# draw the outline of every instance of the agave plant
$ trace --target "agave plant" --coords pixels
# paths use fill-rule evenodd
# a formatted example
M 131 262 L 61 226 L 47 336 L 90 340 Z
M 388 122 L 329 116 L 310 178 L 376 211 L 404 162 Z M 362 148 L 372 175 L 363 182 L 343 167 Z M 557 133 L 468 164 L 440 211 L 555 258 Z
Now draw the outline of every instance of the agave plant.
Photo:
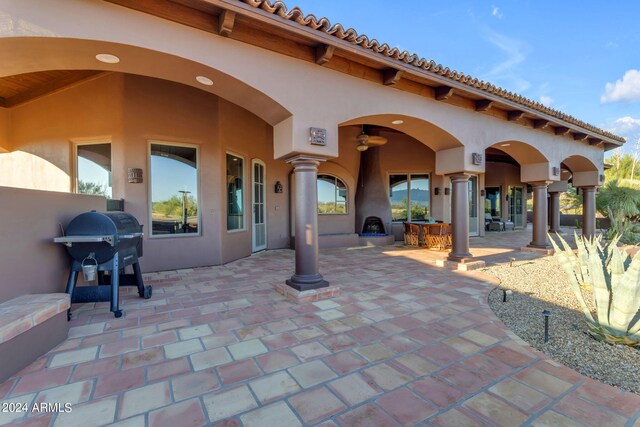
M 603 246 L 602 235 L 589 240 L 576 235 L 575 239 L 578 250 L 576 254 L 565 240 L 558 236 L 564 250 L 560 249 L 554 240 L 549 236 L 555 251 L 554 255 L 568 276 L 570 284 L 587 319 L 591 334 L 594 338 L 614 344 L 622 344 L 640 347 L 640 252 L 631 260 L 627 252 L 617 247 L 619 236 Z M 590 289 L 596 310 L 593 315 L 586 302 L 583 289 Z

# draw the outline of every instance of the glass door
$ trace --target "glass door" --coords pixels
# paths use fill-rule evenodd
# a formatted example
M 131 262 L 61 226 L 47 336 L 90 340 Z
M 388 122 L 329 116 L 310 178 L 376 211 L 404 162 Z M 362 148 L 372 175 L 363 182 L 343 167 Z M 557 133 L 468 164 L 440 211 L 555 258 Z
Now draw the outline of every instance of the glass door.
M 523 187 L 511 187 L 509 193 L 509 218 L 514 224 L 515 228 L 522 228 L 524 225 L 523 193 Z
M 469 213 L 469 236 L 479 236 L 479 229 L 478 206 L 478 176 L 470 176 L 468 183 L 468 191 Z
M 252 228 L 252 251 L 255 252 L 266 249 L 267 245 L 266 241 L 267 237 L 266 228 L 265 193 L 265 164 L 259 160 L 252 160 L 252 186 L 253 190 Z

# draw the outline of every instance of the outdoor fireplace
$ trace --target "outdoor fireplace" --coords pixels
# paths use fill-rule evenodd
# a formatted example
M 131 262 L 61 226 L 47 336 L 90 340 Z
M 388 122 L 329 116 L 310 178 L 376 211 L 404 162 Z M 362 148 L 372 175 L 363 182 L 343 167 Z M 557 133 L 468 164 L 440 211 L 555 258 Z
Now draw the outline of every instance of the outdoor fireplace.
M 362 235 L 385 235 L 385 229 L 384 225 L 382 221 L 379 217 L 371 216 L 366 218 L 362 230 Z

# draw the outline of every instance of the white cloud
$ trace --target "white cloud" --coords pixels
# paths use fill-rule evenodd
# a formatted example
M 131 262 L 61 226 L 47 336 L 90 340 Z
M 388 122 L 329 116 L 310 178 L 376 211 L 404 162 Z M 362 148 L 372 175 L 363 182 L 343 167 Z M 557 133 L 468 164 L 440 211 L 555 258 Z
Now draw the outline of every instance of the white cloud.
M 501 19 L 503 16 L 503 14 L 498 7 L 494 6 L 492 6 L 492 16 L 496 17 L 499 19 Z
M 484 28 L 485 38 L 493 45 L 505 54 L 506 58 L 503 61 L 496 64 L 486 73 L 481 77 L 489 81 L 493 81 L 498 84 L 505 82 L 509 84 L 509 89 L 518 92 L 523 92 L 531 87 L 531 83 L 527 80 L 521 77 L 515 70 L 526 58 L 527 45 L 519 40 L 512 38 L 496 32 L 488 28 Z
M 546 106 L 549 107 L 553 104 L 554 100 L 552 97 L 543 95 L 542 97 L 541 95 L 539 99 L 540 103 L 541 103 Z
M 606 83 L 604 93 L 601 97 L 600 101 L 603 103 L 625 101 L 636 101 L 640 100 L 640 70 L 633 69 L 626 71 L 622 78 L 613 83 Z
M 640 134 L 640 118 L 636 119 L 629 116 L 625 116 L 617 119 L 612 123 L 605 125 L 606 129 L 612 132 L 626 137 L 633 136 L 636 134 Z

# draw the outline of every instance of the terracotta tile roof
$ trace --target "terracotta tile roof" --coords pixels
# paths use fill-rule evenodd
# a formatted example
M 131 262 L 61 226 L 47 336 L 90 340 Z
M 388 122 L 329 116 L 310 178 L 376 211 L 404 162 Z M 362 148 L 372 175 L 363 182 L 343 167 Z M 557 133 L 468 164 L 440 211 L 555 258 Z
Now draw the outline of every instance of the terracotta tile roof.
M 590 131 L 610 139 L 624 143 L 625 139 L 619 136 L 599 128 L 560 111 L 548 107 L 538 102 L 533 101 L 523 96 L 506 90 L 490 83 L 451 69 L 435 62 L 396 48 L 369 38 L 365 35 L 360 35 L 352 28 L 345 29 L 340 23 L 332 25 L 327 18 L 317 18 L 311 14 L 305 15 L 298 7 L 288 10 L 285 4 L 279 0 L 272 4 L 269 0 L 237 0 L 253 7 L 314 30 L 319 31 L 371 51 L 372 53 L 384 56 L 415 67 L 426 74 L 438 75 L 518 104 Z

